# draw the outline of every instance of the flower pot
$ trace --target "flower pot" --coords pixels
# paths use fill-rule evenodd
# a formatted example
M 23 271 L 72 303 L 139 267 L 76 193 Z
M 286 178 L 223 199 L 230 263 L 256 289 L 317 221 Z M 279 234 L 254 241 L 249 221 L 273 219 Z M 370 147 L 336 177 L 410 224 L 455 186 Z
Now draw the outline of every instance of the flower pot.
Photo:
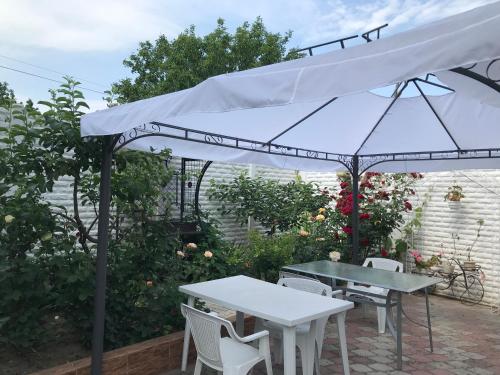
M 474 271 L 476 269 L 476 265 L 475 261 L 470 261 L 464 261 L 463 266 L 464 270 L 469 271 Z
M 447 262 L 442 264 L 442 272 L 446 274 L 450 274 L 454 272 L 455 268 L 455 264 L 451 262 Z
M 448 200 L 448 204 L 449 208 L 453 210 L 457 210 L 460 209 L 461 205 L 461 201 L 456 201 Z

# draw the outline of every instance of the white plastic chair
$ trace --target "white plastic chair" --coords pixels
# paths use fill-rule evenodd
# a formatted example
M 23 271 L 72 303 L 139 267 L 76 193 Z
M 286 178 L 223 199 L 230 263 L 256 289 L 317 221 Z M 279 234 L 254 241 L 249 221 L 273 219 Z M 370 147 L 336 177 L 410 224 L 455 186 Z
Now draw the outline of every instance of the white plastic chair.
M 307 373 L 306 369 L 314 360 L 314 368 L 319 375 L 319 359 L 321 356 L 325 330 L 326 325 L 328 321 L 328 317 L 316 320 L 316 331 L 314 335 L 310 336 L 310 323 L 299 324 L 296 328 L 296 345 L 300 350 L 303 373 Z M 343 293 L 340 290 L 333 292 L 331 287 L 316 280 L 303 277 L 283 277 L 278 280 L 278 285 L 304 291 L 321 295 L 331 298 L 334 294 L 337 295 Z M 271 332 L 271 336 L 273 340 L 273 352 L 276 362 L 282 363 L 282 328 L 279 324 L 270 321 L 266 321 L 262 323 Z M 313 350 L 310 350 L 310 345 L 314 346 Z M 314 357 L 310 357 L 311 353 Z
M 181 308 L 182 313 L 186 319 L 190 328 L 197 352 L 197 358 L 195 368 L 194 375 L 200 375 L 203 363 L 204 364 L 218 371 L 222 371 L 224 375 L 246 375 L 252 368 L 256 364 L 263 360 L 265 361 L 267 374 L 272 375 L 272 370 L 269 341 L 269 331 L 262 331 L 245 337 L 241 337 L 237 335 L 231 323 L 227 320 L 198 310 L 182 303 Z M 229 337 L 221 337 L 221 331 L 222 326 L 227 330 Z M 258 349 L 246 343 L 258 340 Z
M 375 297 L 363 295 L 363 293 L 358 294 L 361 296 L 377 303 L 384 303 L 385 305 L 387 295 L 389 291 L 380 287 L 372 286 L 355 285 L 353 282 L 348 282 L 347 289 L 351 290 L 346 293 L 346 296 L 358 295 L 355 291 L 379 295 L 383 298 L 379 299 Z M 371 267 L 373 268 L 396 272 L 403 272 L 403 263 L 394 260 L 383 258 L 366 258 L 363 264 L 363 267 Z M 377 306 L 378 328 L 379 333 L 384 333 L 386 325 L 386 306 Z

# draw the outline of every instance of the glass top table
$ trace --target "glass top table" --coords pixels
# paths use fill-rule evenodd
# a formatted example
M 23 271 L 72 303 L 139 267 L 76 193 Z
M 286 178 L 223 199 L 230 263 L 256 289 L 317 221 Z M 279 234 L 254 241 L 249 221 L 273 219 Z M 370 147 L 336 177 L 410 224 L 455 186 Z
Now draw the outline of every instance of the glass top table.
M 326 260 L 286 266 L 282 268 L 284 271 L 301 274 L 324 277 L 334 280 L 340 280 L 382 288 L 386 290 L 383 294 L 377 295 L 365 293 L 368 298 L 356 300 L 360 302 L 380 299 L 384 299 L 386 308 L 386 323 L 396 340 L 396 346 L 397 352 L 396 361 L 398 370 L 402 369 L 403 346 L 402 343 L 402 293 L 410 293 L 423 289 L 425 292 L 425 297 L 427 317 L 427 325 L 431 352 L 433 351 L 432 332 L 431 326 L 430 311 L 427 288 L 441 282 L 440 278 L 389 271 L 349 264 L 334 262 Z M 394 322 L 392 311 L 392 298 L 395 294 L 397 308 L 396 321 Z M 359 295 L 359 290 L 354 292 Z
M 343 263 L 334 262 L 327 260 L 321 260 L 307 263 L 291 265 L 283 267 L 283 270 L 287 271 L 310 274 L 347 281 L 374 286 L 405 293 L 410 293 L 436 284 L 442 281 L 440 278 L 431 277 L 423 275 L 408 274 L 383 270 Z

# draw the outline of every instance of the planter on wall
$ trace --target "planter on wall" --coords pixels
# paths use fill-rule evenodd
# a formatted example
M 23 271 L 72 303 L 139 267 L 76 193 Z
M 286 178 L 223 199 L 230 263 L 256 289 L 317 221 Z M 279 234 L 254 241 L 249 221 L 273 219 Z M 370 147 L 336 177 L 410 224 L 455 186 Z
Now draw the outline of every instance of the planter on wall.
M 457 210 L 461 208 L 461 201 L 450 201 L 449 199 L 448 204 L 449 208 L 453 210 Z

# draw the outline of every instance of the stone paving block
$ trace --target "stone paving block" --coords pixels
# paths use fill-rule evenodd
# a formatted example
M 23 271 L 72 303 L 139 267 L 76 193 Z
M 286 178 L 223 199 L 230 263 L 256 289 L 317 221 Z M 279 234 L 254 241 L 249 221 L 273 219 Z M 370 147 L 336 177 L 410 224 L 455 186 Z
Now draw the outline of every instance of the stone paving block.
M 473 368 L 472 370 L 474 374 L 481 375 L 494 375 L 495 373 L 490 370 L 486 369 L 478 368 Z
M 394 368 L 382 363 L 378 363 L 374 364 L 368 365 L 372 368 L 378 371 L 386 372 L 394 370 Z
M 367 350 L 361 349 L 355 349 L 357 350 L 353 350 L 353 354 L 354 353 L 357 355 L 366 357 L 370 357 L 376 355 L 372 352 Z
M 356 371 L 362 373 L 368 373 L 372 371 L 373 370 L 369 367 L 365 365 L 361 364 L 354 364 L 349 367 L 354 371 Z

